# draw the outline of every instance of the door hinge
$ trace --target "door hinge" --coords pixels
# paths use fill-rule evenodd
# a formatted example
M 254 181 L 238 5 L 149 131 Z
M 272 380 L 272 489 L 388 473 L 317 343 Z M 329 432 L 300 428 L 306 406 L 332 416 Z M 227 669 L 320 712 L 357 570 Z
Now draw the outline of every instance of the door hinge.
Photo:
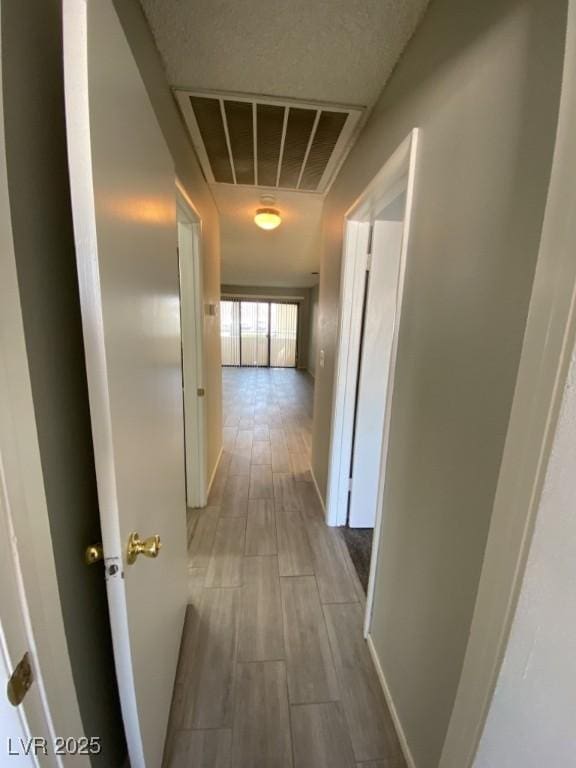
M 203 387 L 199 387 L 198 389 L 197 387 L 197 396 L 200 397 L 204 397 L 205 395 L 205 390 Z
M 26 652 L 14 670 L 7 684 L 7 696 L 10 703 L 16 707 L 20 705 L 25 697 L 33 682 L 33 675 L 28 653 Z

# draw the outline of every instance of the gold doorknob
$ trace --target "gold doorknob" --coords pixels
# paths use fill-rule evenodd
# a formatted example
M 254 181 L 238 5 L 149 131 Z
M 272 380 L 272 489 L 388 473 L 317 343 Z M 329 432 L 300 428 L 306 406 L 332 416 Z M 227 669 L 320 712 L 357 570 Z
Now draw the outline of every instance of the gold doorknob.
M 103 559 L 103 547 L 101 543 L 99 544 L 89 546 L 85 549 L 84 558 L 86 564 L 89 565 L 93 564 Z
M 161 544 L 160 536 L 157 534 L 141 540 L 138 533 L 132 532 L 129 537 L 127 551 L 127 563 L 130 565 L 134 564 L 139 554 L 151 558 L 157 558 L 162 545 Z

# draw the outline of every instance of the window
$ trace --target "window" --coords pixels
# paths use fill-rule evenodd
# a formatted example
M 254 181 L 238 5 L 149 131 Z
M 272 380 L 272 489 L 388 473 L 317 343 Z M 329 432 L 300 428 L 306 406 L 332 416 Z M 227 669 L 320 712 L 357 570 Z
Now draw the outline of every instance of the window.
M 227 366 L 272 367 L 297 367 L 298 304 L 294 302 L 276 302 L 252 300 L 226 299 L 221 301 L 221 333 L 222 365 Z

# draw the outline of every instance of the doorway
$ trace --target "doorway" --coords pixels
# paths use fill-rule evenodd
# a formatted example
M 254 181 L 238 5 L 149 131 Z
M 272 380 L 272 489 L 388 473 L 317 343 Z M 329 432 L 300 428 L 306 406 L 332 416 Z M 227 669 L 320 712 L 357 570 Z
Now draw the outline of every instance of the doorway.
M 361 578 L 367 589 L 367 604 L 365 618 L 365 635 L 369 630 L 381 526 L 383 493 L 396 354 L 414 181 L 417 134 L 415 129 L 392 156 L 346 215 L 342 273 L 341 316 L 339 334 L 327 511 L 327 524 L 343 527 L 343 534 Z
M 182 375 L 184 410 L 185 460 L 186 478 L 187 507 L 200 507 L 206 505 L 206 418 L 204 402 L 205 392 L 203 382 L 203 356 L 202 269 L 200 251 L 200 239 L 201 222 L 199 216 L 180 185 L 177 183 L 177 209 L 178 253 L 180 284 L 180 308 L 182 351 Z
M 406 194 L 404 190 L 368 223 L 368 256 L 364 278 L 364 291 L 359 348 L 350 468 L 350 484 L 347 509 L 347 519 L 342 533 L 362 585 L 367 592 L 374 532 L 387 400 L 387 390 L 390 384 L 391 349 L 397 309 L 397 289 L 405 210 Z
M 373 529 L 375 522 L 380 459 L 386 409 L 387 391 L 390 380 L 391 351 L 396 312 L 398 279 L 406 196 L 405 189 L 370 222 L 368 262 L 365 277 L 364 308 L 361 330 L 350 476 L 352 481 L 348 501 L 347 524 L 350 528 Z
M 221 332 L 222 366 L 230 367 L 296 368 L 298 359 L 298 341 L 299 306 L 297 302 L 275 301 L 252 299 L 226 298 L 221 301 Z

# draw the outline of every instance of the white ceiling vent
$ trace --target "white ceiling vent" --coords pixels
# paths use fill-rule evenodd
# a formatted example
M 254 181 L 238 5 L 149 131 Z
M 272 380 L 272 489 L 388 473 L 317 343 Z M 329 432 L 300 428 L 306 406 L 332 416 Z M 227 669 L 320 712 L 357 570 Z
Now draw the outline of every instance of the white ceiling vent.
M 176 94 L 205 174 L 209 182 L 297 190 L 306 192 L 325 193 L 349 150 L 357 132 L 363 112 L 363 108 L 326 105 L 233 94 L 198 92 L 176 89 Z

